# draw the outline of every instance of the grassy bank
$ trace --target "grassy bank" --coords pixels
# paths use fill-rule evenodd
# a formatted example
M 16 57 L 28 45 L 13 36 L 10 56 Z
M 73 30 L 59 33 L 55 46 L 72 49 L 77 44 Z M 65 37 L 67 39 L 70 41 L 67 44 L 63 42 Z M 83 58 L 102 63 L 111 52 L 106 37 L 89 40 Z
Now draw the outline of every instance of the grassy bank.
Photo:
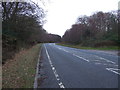
M 17 54 L 16 54 L 14 59 L 10 60 L 9 60 L 2 66 L 3 70 L 2 81 L 2 87 L 5 88 L 33 88 L 34 79 L 36 71 L 37 60 L 39 53 L 41 45 L 42 44 L 38 44 L 36 45 L 31 48 L 27 50 L 23 50 L 21 51 Z
M 78 45 L 72 45 L 60 43 L 57 43 L 57 45 L 62 45 L 63 46 L 75 48 L 82 49 L 86 49 L 99 50 L 118 50 L 119 49 L 120 51 L 120 46 L 118 49 L 118 46 L 109 46 L 99 47 L 95 48 L 97 47 L 85 47 Z

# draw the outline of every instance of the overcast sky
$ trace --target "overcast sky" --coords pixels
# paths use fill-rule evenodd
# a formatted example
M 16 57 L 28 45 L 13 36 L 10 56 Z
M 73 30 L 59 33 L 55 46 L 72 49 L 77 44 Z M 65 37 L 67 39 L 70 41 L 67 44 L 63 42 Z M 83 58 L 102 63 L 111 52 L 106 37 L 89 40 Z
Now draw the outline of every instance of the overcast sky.
M 47 30 L 48 33 L 57 34 L 62 36 L 65 32 L 66 30 L 71 28 L 71 25 L 75 23 L 78 17 L 78 16 L 87 15 L 87 16 L 91 15 L 96 12 L 99 11 L 107 12 L 113 10 L 117 10 L 118 8 L 118 4 L 119 0 L 47 0 L 45 7 L 46 10 L 48 11 L 46 17 L 47 22 L 44 25 L 44 29 Z

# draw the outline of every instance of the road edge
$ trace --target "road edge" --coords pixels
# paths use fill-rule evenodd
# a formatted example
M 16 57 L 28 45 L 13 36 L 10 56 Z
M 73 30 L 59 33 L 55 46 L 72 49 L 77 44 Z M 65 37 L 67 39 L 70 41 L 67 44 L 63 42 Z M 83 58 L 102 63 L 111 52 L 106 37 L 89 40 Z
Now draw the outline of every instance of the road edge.
M 42 46 L 43 46 L 42 44 L 39 52 L 38 60 L 37 61 L 36 72 L 34 82 L 33 88 L 38 88 L 38 83 L 37 78 L 38 80 L 38 74 L 40 63 L 39 64 L 41 52 L 42 50 Z

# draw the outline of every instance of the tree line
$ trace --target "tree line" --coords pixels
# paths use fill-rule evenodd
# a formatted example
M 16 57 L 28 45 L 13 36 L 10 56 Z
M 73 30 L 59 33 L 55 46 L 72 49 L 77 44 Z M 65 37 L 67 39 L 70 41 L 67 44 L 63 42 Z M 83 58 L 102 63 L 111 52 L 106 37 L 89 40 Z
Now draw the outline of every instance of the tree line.
M 119 17 L 120 11 L 118 10 L 116 11 L 106 12 L 106 13 L 99 11 L 101 12 L 97 12 L 90 16 L 88 16 L 78 17 L 78 18 L 75 24 L 73 24 L 71 28 L 67 30 L 66 31 L 62 38 L 62 42 L 72 44 L 80 44 L 84 46 L 94 46 L 92 47 L 107 46 L 118 45 L 120 42 L 120 38 L 118 36 L 118 28 L 120 20 Z
M 47 33 L 47 31 L 43 29 L 44 20 L 45 16 L 45 11 L 43 9 L 33 2 L 3 2 L 1 3 L 2 9 L 2 61 L 3 63 L 8 59 L 12 58 L 16 52 L 17 52 L 22 48 L 28 48 L 32 46 L 37 43 L 49 42 L 53 42 L 60 41 L 61 37 L 57 35 Z

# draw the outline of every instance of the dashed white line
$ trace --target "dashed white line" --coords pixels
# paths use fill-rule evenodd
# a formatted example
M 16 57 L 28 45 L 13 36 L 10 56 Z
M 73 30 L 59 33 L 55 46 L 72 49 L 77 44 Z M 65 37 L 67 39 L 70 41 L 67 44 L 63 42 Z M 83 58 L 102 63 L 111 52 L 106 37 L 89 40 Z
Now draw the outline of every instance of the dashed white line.
M 56 70 L 52 63 L 52 62 L 49 55 L 45 45 L 44 45 L 47 56 L 52 69 L 55 76 L 58 82 L 58 84 L 60 87 L 61 88 L 65 88 L 65 87 L 61 81 L 60 80 L 59 75 L 58 75 Z
M 112 68 L 106 68 L 106 70 L 110 71 L 119 75 L 120 75 L 120 73 L 118 72 L 116 72 L 120 70 L 120 69 Z M 117 71 L 115 71 L 116 69 Z
M 86 59 L 75 54 L 72 54 L 75 56 L 88 62 L 90 61 Z
M 57 47 L 57 48 L 66 52 L 68 52 L 68 51 L 59 47 Z
M 73 56 L 75 56 L 88 62 L 90 61 L 86 59 L 77 55 L 73 53 Z M 66 50 L 61 48 L 57 47 L 59 49 L 69 53 L 70 52 Z
M 98 59 L 100 59 L 104 60 L 113 64 L 115 64 L 115 62 L 113 62 L 104 58 L 100 57 L 96 55 L 93 56 L 100 58 Z
M 114 66 L 118 67 L 118 65 L 110 64 L 104 64 L 102 65 L 109 66 Z
M 95 55 L 94 56 L 102 60 L 104 60 L 113 64 L 115 64 L 115 62 L 109 60 L 99 56 Z M 83 58 L 83 60 L 88 61 L 88 62 L 90 61 L 84 58 L 74 54 L 73 52 L 74 56 L 77 56 L 77 57 L 82 59 Z M 66 52 L 70 52 L 66 50 L 59 47 L 57 47 L 57 48 Z
M 115 64 L 117 63 L 114 62 L 99 56 L 95 55 L 94 56 L 96 57 L 107 62 L 112 63 L 114 66 L 119 66 Z M 116 71 L 113 70 L 120 70 L 118 69 L 110 68 L 106 68 L 106 70 L 110 71 L 119 75 L 120 75 L 120 73 L 119 73 Z M 89 60 L 79 56 L 73 53 L 71 53 L 72 55 L 77 57 L 85 61 L 90 62 Z M 66 52 L 70 53 L 70 52 L 66 50 L 59 47 L 57 47 L 57 48 Z M 94 63 L 96 64 L 100 64 L 102 63 Z M 100 61 L 98 60 L 92 60 L 95 61 Z M 107 64 L 102 64 L 104 65 L 109 65 Z

